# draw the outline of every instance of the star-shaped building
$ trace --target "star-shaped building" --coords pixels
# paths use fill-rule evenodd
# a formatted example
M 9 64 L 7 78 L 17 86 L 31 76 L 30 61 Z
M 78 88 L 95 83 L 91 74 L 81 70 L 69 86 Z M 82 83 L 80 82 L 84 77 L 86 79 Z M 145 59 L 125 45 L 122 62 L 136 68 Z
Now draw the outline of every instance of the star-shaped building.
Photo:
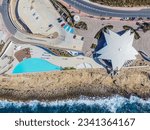
M 136 49 L 131 45 L 133 45 L 134 37 L 134 33 L 131 33 L 131 30 L 126 31 L 124 34 L 120 35 L 110 30 L 107 30 L 107 32 L 104 32 L 105 39 L 107 43 L 107 45 L 103 48 L 98 51 L 97 54 L 100 54 L 100 56 L 98 56 L 98 58 L 107 60 L 111 60 L 112 65 L 112 69 L 115 70 L 120 70 L 124 64 L 126 62 L 130 60 L 134 60 L 136 59 L 136 55 L 138 55 L 138 53 Z

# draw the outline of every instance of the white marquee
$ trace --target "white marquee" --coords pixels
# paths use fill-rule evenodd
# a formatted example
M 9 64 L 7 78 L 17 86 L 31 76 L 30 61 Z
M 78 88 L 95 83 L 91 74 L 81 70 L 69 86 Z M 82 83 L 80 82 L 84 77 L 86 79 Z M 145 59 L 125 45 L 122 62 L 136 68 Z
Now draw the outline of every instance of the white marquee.
M 126 31 L 123 35 L 120 35 L 110 30 L 107 30 L 107 34 L 105 31 L 104 34 L 107 44 L 107 45 L 96 53 L 101 54 L 98 58 L 107 60 L 111 60 L 112 64 L 112 69 L 115 70 L 120 70 L 121 68 L 124 64 L 126 62 L 129 60 L 135 60 L 138 53 L 132 45 L 133 45 L 134 37 L 134 33 L 131 33 L 131 30 Z

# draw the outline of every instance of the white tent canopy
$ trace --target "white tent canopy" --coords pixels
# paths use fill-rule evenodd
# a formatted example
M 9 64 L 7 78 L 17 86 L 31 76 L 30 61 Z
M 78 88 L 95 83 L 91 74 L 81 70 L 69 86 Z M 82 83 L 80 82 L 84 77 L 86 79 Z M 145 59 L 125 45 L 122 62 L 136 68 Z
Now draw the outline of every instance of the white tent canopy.
M 131 33 L 131 30 L 126 31 L 123 35 L 120 35 L 110 30 L 107 30 L 107 34 L 105 31 L 104 33 L 105 39 L 107 43 L 107 46 L 106 46 L 98 51 L 98 52 L 96 53 L 101 54 L 98 58 L 107 60 L 111 60 L 112 64 L 112 69 L 115 70 L 120 70 L 121 68 L 124 64 L 126 62 L 130 60 L 135 60 L 138 53 L 132 45 L 133 45 L 134 37 L 134 33 Z

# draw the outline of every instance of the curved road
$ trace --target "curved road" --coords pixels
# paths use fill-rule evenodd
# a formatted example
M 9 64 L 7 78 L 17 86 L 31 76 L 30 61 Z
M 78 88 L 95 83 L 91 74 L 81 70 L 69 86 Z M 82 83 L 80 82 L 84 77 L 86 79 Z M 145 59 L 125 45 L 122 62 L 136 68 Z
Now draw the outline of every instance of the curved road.
M 9 16 L 8 7 L 8 1 L 10 0 L 3 0 L 3 2 L 1 6 L 0 7 L 0 13 L 2 14 L 3 20 L 5 24 L 5 25 L 10 33 L 13 34 L 14 34 L 18 31 L 17 30 L 11 21 Z
M 89 12 L 90 14 L 99 15 L 99 16 L 103 14 L 104 15 L 110 16 L 114 16 L 118 15 L 122 17 L 127 15 L 128 17 L 130 16 L 134 16 L 149 17 L 150 15 L 150 10 L 142 10 L 138 12 L 134 11 L 118 11 L 99 7 L 92 4 L 86 2 L 82 0 L 63 0 L 65 1 L 71 5 L 76 7 L 77 8 L 86 12 Z M 8 9 L 8 1 L 10 0 L 3 0 L 3 2 L 1 6 L 0 7 L 0 12 L 2 15 L 5 25 L 10 33 L 14 35 L 16 37 L 12 37 L 14 41 L 17 41 L 21 43 L 32 43 L 34 45 L 38 44 L 45 45 L 49 45 L 49 47 L 51 42 L 53 42 L 49 40 L 44 38 L 40 38 L 34 37 L 30 35 L 25 34 L 16 29 L 16 28 L 10 19 Z M 53 44 L 52 47 L 54 47 Z M 90 10 L 89 8 L 90 6 Z
M 69 46 L 66 46 L 66 43 L 62 42 L 64 41 L 59 38 L 60 39 L 52 39 L 40 37 L 35 36 L 21 31 L 17 29 L 13 23 L 12 22 L 10 18 L 8 8 L 9 10 L 8 2 L 9 4 L 9 0 L 5 0 L 1 1 L 3 2 L 1 6 L 0 4 L 0 12 L 2 15 L 4 23 L 7 29 L 12 35 L 9 39 L 17 43 L 28 44 L 35 45 L 39 45 L 47 47 L 57 48 L 66 49 L 64 50 L 68 49 L 78 51 L 82 51 L 80 50 L 81 46 L 82 45 L 78 46 L 78 48 L 74 48 L 74 44 L 69 44 Z M 59 44 L 60 43 L 62 44 Z
M 110 9 L 94 5 L 89 3 L 82 0 L 64 0 L 64 1 L 80 10 L 81 10 L 92 15 L 102 16 L 101 15 L 107 16 L 111 16 L 126 17 L 134 16 L 139 17 L 137 16 L 142 17 L 150 17 L 150 9 L 147 9 L 139 11 L 130 11 L 114 10 Z M 8 9 L 8 1 L 10 0 L 3 0 L 3 2 L 1 6 L 0 7 L 0 13 L 2 14 L 4 22 L 5 22 L 5 25 L 10 33 L 13 34 L 14 34 L 18 31 L 17 30 L 11 21 L 9 16 Z
M 103 7 L 98 6 L 82 0 L 64 0 L 65 2 L 78 9 L 91 15 L 102 16 L 118 17 L 150 17 L 150 9 L 145 9 L 137 11 L 131 11 L 119 10 L 111 9 Z

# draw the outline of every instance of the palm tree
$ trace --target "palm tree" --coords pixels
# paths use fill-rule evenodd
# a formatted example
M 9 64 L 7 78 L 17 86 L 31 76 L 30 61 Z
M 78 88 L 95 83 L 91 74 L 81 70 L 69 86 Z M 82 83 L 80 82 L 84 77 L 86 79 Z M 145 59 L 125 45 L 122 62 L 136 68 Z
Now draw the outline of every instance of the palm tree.
M 150 30 L 150 23 L 145 22 L 143 23 L 138 23 L 137 21 L 136 25 L 138 25 L 140 29 L 142 29 L 144 33 Z
M 111 29 L 109 30 L 113 29 L 113 25 L 108 25 L 104 26 L 104 28 L 109 29 Z
M 135 34 L 135 37 L 133 37 L 137 40 L 140 39 L 140 36 L 135 29 L 130 26 L 126 25 L 124 25 L 123 28 L 125 30 L 130 30 L 132 31 L 130 32 Z
M 104 29 L 105 28 L 103 28 L 99 30 L 94 37 L 96 39 L 100 39 L 102 35 L 102 33 Z
M 85 22 L 81 21 L 76 24 L 74 26 L 77 28 L 85 30 L 88 30 L 87 24 Z
M 150 30 L 150 23 L 148 23 L 144 22 L 143 25 L 143 32 L 146 32 Z
M 99 39 L 101 38 L 103 32 L 106 32 L 107 29 L 111 29 L 109 30 L 113 29 L 113 25 L 107 25 L 105 26 L 99 30 L 96 34 L 94 38 Z
M 54 6 L 61 9 L 67 16 L 68 19 L 69 17 L 70 21 L 69 22 L 70 26 L 74 26 L 73 16 L 69 10 L 67 9 L 69 8 L 67 8 L 57 0 L 50 0 L 53 4 Z
M 0 44 L 0 52 L 1 52 L 5 44 Z

